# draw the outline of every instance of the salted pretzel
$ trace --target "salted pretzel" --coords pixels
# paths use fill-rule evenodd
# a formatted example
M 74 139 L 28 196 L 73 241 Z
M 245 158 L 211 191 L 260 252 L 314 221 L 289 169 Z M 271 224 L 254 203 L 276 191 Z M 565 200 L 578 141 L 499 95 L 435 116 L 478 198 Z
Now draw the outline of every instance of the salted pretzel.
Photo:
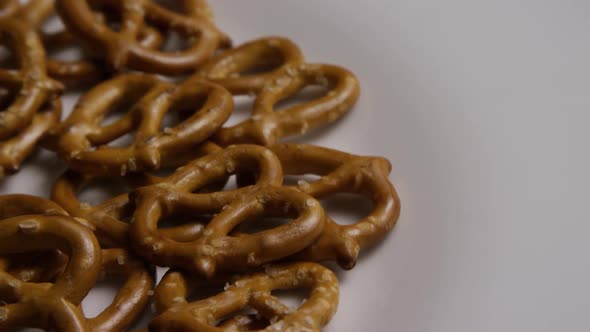
M 165 332 L 171 331 L 180 332 L 213 332 L 236 331 L 233 328 L 242 326 L 244 322 L 232 318 L 216 327 L 216 322 L 247 307 L 254 309 L 258 314 L 272 322 L 269 326 L 254 331 L 280 331 L 317 332 L 331 320 L 338 306 L 339 296 L 338 281 L 333 272 L 316 263 L 295 263 L 288 265 L 280 265 L 268 267 L 263 272 L 241 277 L 226 287 L 225 291 L 209 298 L 195 302 L 187 302 L 190 286 L 196 282 L 184 273 L 177 271 L 169 271 L 156 288 L 155 295 L 161 306 L 166 303 L 167 309 L 150 323 L 150 331 Z M 272 295 L 272 290 L 288 290 L 291 289 L 310 289 L 310 297 L 297 309 L 291 308 Z
M 324 214 L 318 202 L 311 197 L 297 190 L 281 187 L 282 173 L 277 159 L 270 151 L 262 147 L 251 145 L 236 145 L 198 159 L 175 172 L 165 181 L 158 184 L 137 189 L 132 194 L 136 207 L 130 231 L 131 241 L 137 252 L 158 265 L 189 268 L 206 277 L 212 277 L 217 270 L 233 270 L 258 266 L 298 252 L 314 241 L 323 229 Z M 165 217 L 191 216 L 213 214 L 213 218 L 208 222 L 200 237 L 192 241 L 178 242 L 164 236 L 158 230 L 158 222 Z M 246 173 L 256 171 L 258 176 L 256 185 L 232 190 L 209 193 L 194 193 L 203 187 L 231 174 Z M 235 237 L 227 235 L 236 227 L 245 221 L 263 217 L 284 217 L 292 219 L 287 223 L 271 229 Z
M 86 43 L 95 53 L 103 55 L 108 63 L 117 71 L 125 68 L 163 74 L 174 75 L 194 70 L 212 56 L 216 50 L 227 46 L 229 42 L 226 36 L 217 29 L 207 14 L 203 14 L 205 18 L 196 17 L 194 13 L 186 15 L 169 10 L 158 5 L 150 0 L 92 0 L 95 5 L 107 4 L 119 13 L 122 18 L 120 31 L 115 31 L 95 18 L 88 0 L 58 0 L 57 7 L 61 17 L 68 29 Z M 138 42 L 138 33 L 145 24 L 150 24 L 164 30 L 175 31 L 189 40 L 190 45 L 187 49 L 171 52 L 147 48 Z
M 98 315 L 96 317 L 88 319 L 88 324 L 91 332 L 116 332 L 125 330 L 140 317 L 144 309 L 149 301 L 151 292 L 155 282 L 155 270 L 123 249 L 104 249 L 102 252 L 102 276 L 120 276 L 125 278 L 125 283 L 114 298 L 113 302 Z
M 45 65 L 45 54 L 40 40 L 34 30 L 12 18 L 0 18 L 0 42 L 14 52 L 14 57 L 18 63 L 18 69 L 6 69 L 0 68 L 0 90 L 4 90 L 7 95 L 0 98 L 0 107 L 7 107 L 0 112 L 0 173 L 17 171 L 22 162 L 33 150 L 38 142 L 50 128 L 58 122 L 61 112 L 61 103 L 58 96 L 64 88 L 61 84 L 47 77 Z
M 26 282 L 4 271 L 0 271 L 0 294 L 6 305 L 0 307 L 0 330 L 5 331 L 19 327 L 54 328 L 59 331 L 70 332 L 90 331 L 84 317 L 78 306 L 97 280 L 101 266 L 101 258 L 99 245 L 91 230 L 71 218 L 60 215 L 24 215 L 0 220 L 0 255 L 17 254 L 45 250 L 58 249 L 70 257 L 62 274 L 56 278 L 55 283 L 36 283 Z
M 179 85 L 166 82 L 152 75 L 136 74 L 122 74 L 93 88 L 81 97 L 70 116 L 52 134 L 47 143 L 49 148 L 56 150 L 61 157 L 66 160 L 71 168 L 86 173 L 125 175 L 129 172 L 135 172 L 155 170 L 170 164 L 180 155 L 187 153 L 196 146 L 211 136 L 229 117 L 233 108 L 232 95 L 220 86 L 209 82 L 193 80 Z M 189 117 L 173 127 L 161 128 L 166 112 L 175 112 L 190 110 Z M 118 106 L 130 104 L 129 111 L 115 122 L 107 125 L 101 124 L 106 115 Z M 107 146 L 107 144 L 120 137 L 135 130 L 135 135 L 132 143 L 124 147 Z
M 284 66 L 294 66 L 303 63 L 304 57 L 298 46 L 288 39 L 274 36 L 270 36 L 247 42 L 232 49 L 227 50 L 215 57 L 205 64 L 195 77 L 205 77 L 210 80 L 221 85 L 234 94 L 255 94 L 261 91 L 266 84 L 274 79 Z M 262 72 L 249 73 L 263 68 Z
M 347 269 L 354 267 L 360 250 L 378 242 L 393 228 L 400 214 L 400 202 L 397 194 L 388 177 L 392 166 L 389 161 L 380 157 L 359 156 L 331 149 L 305 144 L 278 144 L 270 148 L 280 160 L 285 174 L 290 175 L 298 175 L 311 174 L 320 175 L 320 179 L 310 182 L 301 179 L 297 185 L 298 189 L 318 199 L 322 199 L 338 193 L 352 193 L 364 195 L 373 202 L 373 211 L 362 219 L 351 225 L 339 225 L 329 217 L 323 232 L 315 243 L 293 257 L 294 259 L 318 261 L 325 260 L 337 260 L 341 266 Z
M 81 191 L 93 184 L 102 181 L 106 183 L 113 182 L 125 182 L 129 188 L 133 188 L 163 182 L 165 178 L 145 173 L 135 173 L 122 177 L 118 175 L 114 176 L 101 176 L 79 173 L 73 170 L 67 170 L 55 183 L 52 190 L 52 199 L 63 207 L 70 215 L 85 220 L 92 225 L 99 240 L 103 246 L 116 247 L 127 245 L 129 224 L 124 221 L 132 217 L 134 209 L 133 204 L 130 204 L 127 193 L 120 194 L 96 205 L 91 205 L 79 200 L 78 195 Z M 184 241 L 197 238 L 205 226 L 201 223 L 193 223 L 173 227 L 161 230 L 164 236 L 172 238 L 178 241 Z M 197 148 L 188 156 L 202 156 L 222 149 L 216 145 L 211 143 L 204 143 Z M 178 161 L 184 164 L 184 159 L 179 157 Z
M 233 126 L 221 128 L 214 137 L 214 141 L 223 146 L 234 144 L 253 143 L 267 146 L 277 143 L 281 138 L 304 134 L 313 129 L 325 126 L 337 120 L 353 106 L 358 98 L 359 92 L 359 85 L 357 79 L 350 71 L 335 65 L 302 63 L 298 65 L 285 65 L 279 68 L 263 88 L 256 95 L 251 116 L 242 122 Z M 282 110 L 277 110 L 276 104 L 280 101 L 294 95 L 307 86 L 322 85 L 328 88 L 327 94 L 315 100 L 299 103 Z
M 19 0 L 3 0 L 0 4 L 0 18 L 11 16 L 15 14 L 20 8 L 20 5 Z

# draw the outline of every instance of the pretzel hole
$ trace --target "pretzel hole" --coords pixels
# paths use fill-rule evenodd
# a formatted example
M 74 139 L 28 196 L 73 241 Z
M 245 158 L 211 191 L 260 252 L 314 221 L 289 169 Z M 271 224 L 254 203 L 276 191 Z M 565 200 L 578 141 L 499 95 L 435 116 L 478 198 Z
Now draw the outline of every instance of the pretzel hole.
M 199 284 L 194 291 L 190 292 L 187 298 L 187 302 L 192 303 L 190 302 L 195 302 L 207 299 L 211 297 L 215 296 L 224 291 L 226 284 L 220 280 L 199 280 L 198 282 Z
M 321 203 L 326 213 L 337 223 L 343 225 L 351 225 L 356 223 L 370 214 L 373 210 L 373 202 L 368 198 L 360 194 L 346 193 L 336 193 L 320 200 Z
M 280 302 L 286 305 L 291 308 L 298 309 L 310 296 L 310 289 L 304 288 L 299 288 L 295 289 L 277 289 L 272 291 L 270 294 L 280 300 Z
M 153 0 L 153 2 L 162 7 L 171 11 L 178 13 L 183 13 L 186 11 L 183 9 L 182 2 L 184 1 L 174 0 Z
M 311 174 L 293 175 L 285 175 L 284 177 L 283 184 L 286 186 L 300 186 L 314 182 L 320 179 L 321 179 L 321 175 L 313 174 L 309 173 Z
M 286 110 L 295 106 L 315 101 L 327 95 L 330 90 L 327 86 L 318 84 L 311 84 L 307 85 L 294 94 L 286 97 L 278 101 L 275 105 L 275 111 L 281 111 Z
M 42 23 L 41 28 L 41 32 L 44 34 L 52 34 L 59 33 L 66 30 L 66 29 L 61 19 L 56 15 L 51 15 Z M 53 45 L 46 45 L 46 47 L 50 47 Z M 35 0 L 30 0 L 33 1 Z
M 131 189 L 125 182 L 120 179 L 109 177 L 99 177 L 92 180 L 81 189 L 77 195 L 80 201 L 92 205 L 96 205 L 121 194 L 128 193 Z
M 17 60 L 15 57 L 13 52 L 11 52 L 9 48 L 4 45 L 0 45 L 0 68 L 7 69 L 15 69 L 17 65 Z M 0 38 L 1 40 L 4 36 L 1 32 L 0 34 Z
M 251 115 L 253 109 L 253 105 L 255 98 L 254 96 L 244 95 L 238 95 L 234 97 L 234 109 L 229 118 L 223 125 L 227 127 L 235 125 L 244 121 Z
M 77 61 L 83 58 L 83 52 L 81 48 L 75 44 L 65 44 L 61 45 L 56 45 L 52 48 L 51 46 L 47 47 L 47 54 L 48 58 L 61 61 L 65 61 L 69 62 L 73 61 Z
M 191 95 L 174 101 L 167 112 L 164 115 L 161 122 L 160 130 L 165 132 L 166 128 L 172 128 L 177 126 L 189 118 L 193 115 L 201 110 L 204 106 L 207 100 L 206 96 L 197 96 Z
M 123 286 L 126 282 L 121 277 L 107 276 L 104 280 L 99 280 L 95 286 L 90 291 L 82 303 L 82 307 L 87 317 L 92 318 L 97 316 L 107 308 L 113 301 L 117 293 Z
M 190 48 L 194 43 L 194 36 L 188 36 L 173 30 L 166 30 L 164 37 L 164 41 L 159 49 L 164 52 L 176 52 L 185 50 Z
M 14 89 L 9 89 L 4 87 L 0 87 L 0 110 L 7 108 L 13 103 L 16 96 Z

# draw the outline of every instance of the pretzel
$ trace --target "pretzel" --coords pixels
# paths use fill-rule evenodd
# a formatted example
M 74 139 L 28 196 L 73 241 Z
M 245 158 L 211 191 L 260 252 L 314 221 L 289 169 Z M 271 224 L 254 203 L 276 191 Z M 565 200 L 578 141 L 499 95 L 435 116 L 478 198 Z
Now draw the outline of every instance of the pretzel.
M 235 48 L 227 50 L 212 59 L 202 67 L 195 77 L 204 77 L 224 87 L 234 94 L 255 94 L 261 91 L 264 86 L 275 78 L 275 76 L 281 74 L 281 68 L 288 66 L 297 66 L 303 62 L 304 57 L 298 46 L 288 39 L 280 37 L 271 36 L 258 39 L 245 43 Z M 252 74 L 241 74 L 261 68 L 267 69 L 270 68 L 270 70 Z
M 124 177 L 116 176 L 98 176 L 91 174 L 82 174 L 69 169 L 55 183 L 52 190 L 52 199 L 63 207 L 70 215 L 88 221 L 95 229 L 96 235 L 103 246 L 119 247 L 127 244 L 129 225 L 124 220 L 132 216 L 133 208 L 129 201 L 127 193 L 115 196 L 97 205 L 92 206 L 79 200 L 77 194 L 85 188 L 98 181 L 111 182 L 125 181 L 131 188 L 162 182 L 166 179 L 145 173 L 130 174 Z M 196 238 L 204 228 L 203 224 L 195 223 L 162 229 L 164 236 L 180 241 Z M 199 156 L 218 151 L 219 147 L 211 143 L 207 143 L 200 146 L 189 154 Z M 184 163 L 183 159 L 179 157 L 179 163 Z
M 214 137 L 214 141 L 223 146 L 234 144 L 252 143 L 268 146 L 278 143 L 281 138 L 304 134 L 313 129 L 325 126 L 337 120 L 353 106 L 358 98 L 359 92 L 359 85 L 355 76 L 346 69 L 334 65 L 302 63 L 298 65 L 288 64 L 280 67 L 264 87 L 256 94 L 251 117 L 240 123 L 230 127 L 220 129 Z M 322 85 L 328 87 L 329 91 L 326 95 L 317 99 L 292 106 L 280 111 L 275 110 L 276 103 L 295 94 L 310 85 Z M 230 87 L 240 91 L 235 85 L 244 82 L 237 79 L 231 82 Z
M 82 96 L 72 113 L 52 135 L 48 140 L 48 147 L 57 151 L 62 158 L 66 160 L 71 168 L 81 172 L 103 174 L 119 174 L 124 175 L 128 172 L 135 172 L 155 170 L 170 164 L 178 156 L 186 153 L 212 135 L 230 115 L 233 107 L 232 95 L 220 86 L 204 81 L 195 80 L 178 85 L 165 82 L 151 75 L 137 74 L 122 74 L 95 87 Z M 205 99 L 204 105 L 188 118 L 172 128 L 159 129 L 166 112 L 191 109 Z M 107 113 L 115 106 L 130 101 L 136 101 L 127 113 L 120 120 L 105 126 L 100 125 Z M 136 129 L 133 143 L 124 147 L 107 146 L 108 143 Z
M 9 18 L 1 18 L 0 23 L 0 34 L 2 38 L 2 43 L 13 49 L 20 68 L 16 69 L 0 69 L 0 87 L 5 88 L 8 93 L 8 107 L 0 112 L 0 167 L 0 173 L 17 171 L 21 163 L 32 151 L 37 143 L 50 128 L 60 120 L 61 104 L 58 97 L 63 88 L 61 84 L 50 79 L 46 75 L 43 47 L 36 33 L 16 20 Z M 11 96 L 15 97 L 9 101 Z
M 272 322 L 268 327 L 255 331 L 282 331 L 315 332 L 327 324 L 334 314 L 338 304 L 339 292 L 338 281 L 333 272 L 316 263 L 293 263 L 295 264 L 267 267 L 266 271 L 242 277 L 226 287 L 225 291 L 207 299 L 195 302 L 187 302 L 189 283 L 195 283 L 195 279 L 190 279 L 186 274 L 178 271 L 169 271 L 156 288 L 155 295 L 163 303 L 170 303 L 169 307 L 149 324 L 150 331 L 163 332 L 173 331 L 178 332 L 188 332 L 193 331 L 212 332 L 235 331 L 234 327 L 245 324 L 231 319 L 225 322 L 225 326 L 216 326 L 215 322 L 247 307 L 253 308 L 258 314 Z M 299 308 L 295 310 L 282 303 L 270 293 L 274 290 L 297 289 L 310 288 L 310 296 Z
M 102 270 L 104 275 L 120 275 L 125 277 L 126 281 L 124 285 L 118 292 L 112 303 L 97 316 L 87 320 L 91 332 L 110 332 L 123 331 L 127 328 L 140 317 L 149 300 L 149 295 L 155 283 L 154 269 L 148 266 L 123 249 L 106 249 L 102 251 Z
M 95 19 L 87 0 L 58 0 L 58 11 L 68 29 L 82 39 L 95 53 L 103 55 L 108 63 L 116 70 L 120 70 L 124 68 L 171 75 L 179 74 L 193 70 L 210 58 L 218 48 L 225 47 L 228 42 L 225 35 L 220 32 L 212 23 L 210 19 L 199 19 L 193 15 L 187 16 L 166 9 L 148 0 L 95 0 L 94 3 L 113 5 L 123 18 L 120 31 L 114 31 L 103 23 Z M 185 50 L 169 52 L 146 48 L 137 41 L 138 30 L 147 22 L 163 29 L 177 32 L 191 41 L 191 45 Z
M 0 221 L 0 255 L 57 249 L 68 254 L 69 258 L 66 268 L 54 283 L 32 283 L 23 281 L 4 271 L 0 271 L 0 294 L 8 304 L 0 307 L 0 330 L 4 331 L 19 327 L 54 328 L 60 331 L 69 332 L 90 331 L 81 312 L 77 307 L 95 283 L 99 275 L 101 259 L 99 245 L 91 231 L 71 218 L 60 215 L 25 215 L 6 219 Z
M 312 245 L 292 258 L 299 260 L 310 260 L 314 261 L 329 260 L 337 260 L 343 268 L 350 269 L 355 265 L 360 249 L 376 244 L 393 228 L 400 214 L 400 201 L 395 189 L 388 178 L 391 168 L 390 162 L 384 158 L 359 156 L 331 149 L 305 144 L 278 144 L 270 148 L 280 160 L 285 174 L 292 175 L 314 174 L 321 175 L 320 179 L 309 183 L 303 180 L 298 181 L 297 189 L 319 199 L 325 198 L 331 195 L 344 192 L 360 194 L 365 196 L 373 202 L 373 211 L 362 219 L 351 225 L 339 225 L 329 217 L 323 232 L 317 241 Z
M 189 268 L 206 277 L 212 277 L 218 269 L 231 270 L 258 266 L 295 253 L 312 243 L 322 230 L 324 221 L 323 211 L 316 200 L 296 190 L 281 187 L 282 173 L 276 157 L 267 149 L 252 145 L 231 146 L 218 153 L 210 154 L 185 166 L 161 183 L 137 189 L 132 194 L 136 207 L 130 231 L 131 241 L 137 252 L 158 265 Z M 212 220 L 207 224 L 200 237 L 192 241 L 179 242 L 163 236 L 158 230 L 158 221 L 164 217 L 194 214 L 215 214 Z M 193 193 L 204 186 L 228 175 L 253 171 L 258 171 L 258 180 L 256 185 L 234 190 L 210 193 Z M 268 230 L 236 237 L 227 235 L 239 224 L 249 219 L 265 216 L 296 218 L 288 223 Z

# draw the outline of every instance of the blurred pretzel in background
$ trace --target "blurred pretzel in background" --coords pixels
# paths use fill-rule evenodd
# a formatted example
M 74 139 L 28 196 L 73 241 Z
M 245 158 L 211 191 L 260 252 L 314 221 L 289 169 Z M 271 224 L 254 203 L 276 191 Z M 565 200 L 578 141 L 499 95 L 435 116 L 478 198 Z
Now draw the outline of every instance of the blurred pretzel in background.
M 230 42 L 225 34 L 219 31 L 213 23 L 210 15 L 207 11 L 198 15 L 193 12 L 185 14 L 172 11 L 149 0 L 57 0 L 57 9 L 67 28 L 92 50 L 96 54 L 100 54 L 114 70 L 119 71 L 125 68 L 147 72 L 169 75 L 176 75 L 193 71 L 209 59 L 217 49 L 228 47 Z M 151 48 L 141 44 L 138 39 L 141 30 L 147 23 L 160 30 L 169 32 L 174 31 L 189 41 L 186 50 L 169 51 Z M 121 19 L 120 30 L 116 31 L 96 18 L 93 12 L 91 4 L 97 6 L 107 5 L 112 11 L 116 11 Z M 197 13 L 201 13 L 207 4 L 197 1 L 200 7 L 194 9 Z M 196 1 L 187 1 L 185 7 L 186 8 Z
M 233 109 L 233 100 L 231 94 L 221 86 L 202 80 L 194 80 L 178 85 L 166 82 L 152 75 L 134 74 L 120 75 L 93 88 L 81 97 L 69 117 L 48 136 L 47 146 L 58 153 L 66 161 L 71 168 L 81 172 L 99 174 L 117 174 L 124 175 L 131 172 L 156 170 L 167 165 L 173 164 L 178 155 L 188 153 L 200 143 L 205 141 L 227 120 Z M 164 117 L 167 112 L 185 112 L 186 118 L 171 128 L 163 125 Z M 122 106 L 125 112 L 121 118 L 111 124 L 103 124 L 106 115 L 113 111 Z M 113 141 L 134 131 L 133 142 L 121 147 L 108 145 Z
M 247 316 L 239 315 L 237 320 L 231 316 L 249 307 L 257 314 L 270 322 L 269 326 L 254 331 L 304 331 L 317 332 L 328 323 L 335 313 L 339 300 L 339 290 L 337 278 L 332 271 L 318 264 L 312 263 L 293 263 L 295 264 L 270 266 L 263 272 L 239 277 L 232 283 L 227 285 L 224 291 L 214 296 L 194 302 L 186 302 L 192 290 L 199 289 L 194 278 L 189 277 L 183 272 L 171 270 L 165 275 L 155 291 L 156 303 L 162 313 L 150 323 L 150 331 L 165 332 L 188 332 L 206 331 L 217 332 L 230 331 L 234 328 L 239 328 L 252 322 Z M 292 289 L 310 289 L 310 296 L 297 308 L 292 308 L 282 303 L 271 292 L 275 290 L 289 290 Z
M 45 54 L 40 39 L 34 30 L 15 19 L 9 18 L 0 18 L 0 45 L 4 46 L 10 51 L 11 59 L 0 59 L 0 63 L 4 60 L 9 62 L 0 67 L 0 119 L 0 174 L 17 171 L 25 158 L 31 154 L 39 141 L 51 127 L 58 122 L 61 112 L 61 103 L 59 97 L 63 89 L 61 84 L 47 77 L 45 62 Z M 10 60 L 14 60 L 15 67 L 11 66 Z

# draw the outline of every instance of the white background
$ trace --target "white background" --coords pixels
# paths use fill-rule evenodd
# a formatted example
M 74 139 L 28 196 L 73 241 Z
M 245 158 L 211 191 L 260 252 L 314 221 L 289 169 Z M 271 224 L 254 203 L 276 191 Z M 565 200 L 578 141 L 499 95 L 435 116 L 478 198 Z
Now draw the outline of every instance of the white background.
M 326 332 L 389 331 L 412 332 L 587 331 L 590 325 L 589 203 L 590 159 L 588 151 L 590 115 L 590 2 L 579 0 L 384 0 L 362 1 L 324 0 L 320 1 L 212 0 L 219 24 L 237 43 L 270 34 L 290 37 L 301 46 L 309 61 L 342 64 L 356 73 L 362 83 L 363 96 L 353 112 L 331 129 L 313 137 L 313 142 L 357 153 L 385 155 L 394 165 L 392 178 L 402 198 L 402 215 L 394 231 L 378 249 L 365 256 L 353 271 L 341 275 L 341 306 Z M 3 192 L 28 192 L 46 195 L 58 169 L 45 174 L 41 166 L 56 165 L 40 155 L 19 174 L 0 184 Z M 101 296 L 95 293 L 84 307 L 94 307 Z

